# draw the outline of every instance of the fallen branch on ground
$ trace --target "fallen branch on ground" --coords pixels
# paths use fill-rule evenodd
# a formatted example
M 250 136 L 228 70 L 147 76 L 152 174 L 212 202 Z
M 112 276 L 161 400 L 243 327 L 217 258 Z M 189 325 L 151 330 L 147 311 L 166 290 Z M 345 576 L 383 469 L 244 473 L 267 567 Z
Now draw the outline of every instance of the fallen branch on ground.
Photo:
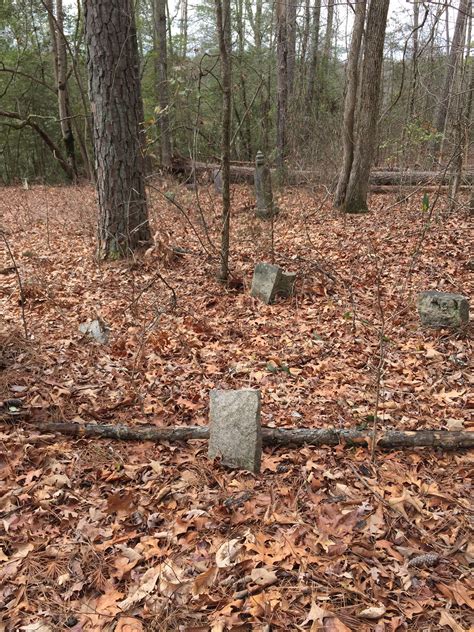
M 388 171 L 372 170 L 370 177 L 370 184 L 375 187 L 388 186 L 415 186 L 424 185 L 433 186 L 437 183 L 448 185 L 452 174 L 440 171 L 424 171 L 418 170 L 396 171 Z M 220 168 L 220 164 L 185 160 L 176 160 L 171 170 L 176 174 L 188 174 L 205 175 L 212 181 L 212 173 Z M 326 174 L 320 170 L 290 170 L 287 175 L 289 185 L 301 185 L 312 183 L 324 182 Z M 230 168 L 230 178 L 232 183 L 245 183 L 254 184 L 254 164 L 232 164 Z M 472 184 L 474 175 L 471 170 L 462 175 L 464 184 Z
M 129 441 L 178 442 L 196 439 L 204 440 L 209 438 L 209 428 L 205 426 L 173 427 L 134 427 L 122 425 L 78 424 L 71 422 L 39 422 L 30 424 L 46 433 L 57 433 L 80 438 L 95 437 Z M 312 445 L 316 446 L 327 445 L 368 446 L 371 442 L 372 432 L 353 429 L 342 429 L 276 428 L 262 427 L 262 440 L 264 445 Z M 440 431 L 428 430 L 406 431 L 391 430 L 378 434 L 377 448 L 394 449 L 416 447 L 428 447 L 448 449 L 474 448 L 474 432 L 464 431 Z

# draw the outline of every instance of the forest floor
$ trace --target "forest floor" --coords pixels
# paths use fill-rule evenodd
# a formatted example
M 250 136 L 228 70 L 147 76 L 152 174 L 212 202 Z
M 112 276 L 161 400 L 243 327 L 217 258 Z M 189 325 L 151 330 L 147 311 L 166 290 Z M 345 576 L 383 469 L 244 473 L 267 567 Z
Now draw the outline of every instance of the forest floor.
M 233 281 L 228 289 L 216 281 L 220 201 L 211 189 L 200 188 L 200 212 L 193 192 L 175 183 L 157 182 L 149 192 L 157 247 L 133 260 L 101 264 L 94 259 L 96 198 L 91 187 L 6 188 L 0 191 L 0 216 L 23 283 L 24 324 L 16 272 L 5 244 L 0 269 L 0 399 L 21 398 L 26 412 L 24 419 L 3 420 L 0 428 L 0 630 L 105 630 L 126 631 L 321 630 L 328 631 L 472 630 L 474 548 L 471 527 L 473 454 L 422 449 L 376 452 L 374 461 L 367 448 L 265 448 L 260 476 L 230 471 L 206 459 L 206 442 L 171 445 L 68 438 L 41 432 L 40 423 L 59 420 L 157 426 L 206 425 L 210 388 L 259 388 L 262 393 L 262 424 L 279 427 L 372 427 L 378 393 L 378 428 L 472 430 L 469 402 L 469 333 L 422 329 L 416 311 L 416 293 L 429 288 L 472 295 L 472 263 L 467 209 L 448 213 L 443 197 L 427 212 L 422 210 L 422 192 L 401 205 L 392 195 L 372 196 L 370 215 L 343 218 L 315 190 L 296 188 L 281 191 L 273 241 L 270 224 L 254 218 L 252 191 L 244 185 L 233 187 L 231 254 Z M 275 262 L 298 273 L 296 297 L 267 306 L 248 295 L 253 266 L 274 256 Z M 110 325 L 110 341 L 102 346 L 78 331 L 79 324 L 98 317 Z M 172 246 L 186 249 L 185 255 L 173 255 Z M 172 191 L 178 207 L 165 198 Z

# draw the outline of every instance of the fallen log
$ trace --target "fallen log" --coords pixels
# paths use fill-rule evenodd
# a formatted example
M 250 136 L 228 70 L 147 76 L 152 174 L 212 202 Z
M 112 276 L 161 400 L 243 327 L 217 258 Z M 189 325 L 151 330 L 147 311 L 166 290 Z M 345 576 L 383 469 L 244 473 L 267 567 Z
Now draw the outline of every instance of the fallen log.
M 388 194 L 392 195 L 401 193 L 404 197 L 417 191 L 421 194 L 440 191 L 447 192 L 451 189 L 450 184 L 430 184 L 422 185 L 422 187 L 414 185 L 378 185 L 372 184 L 370 187 L 370 193 L 375 194 L 382 194 L 380 195 Z M 458 186 L 460 191 L 471 191 L 471 185 L 463 185 Z
M 56 433 L 79 438 L 97 437 L 127 441 L 178 442 L 196 439 L 204 440 L 209 438 L 209 428 L 205 426 L 161 427 L 134 427 L 122 425 L 80 424 L 69 422 L 40 422 L 31 425 L 47 433 Z M 367 446 L 372 442 L 372 432 L 350 429 L 271 428 L 264 426 L 262 430 L 263 445 L 302 445 L 306 444 L 316 446 L 328 445 Z M 442 431 L 426 430 L 408 431 L 390 430 L 377 434 L 377 447 L 387 449 L 394 449 L 418 447 L 429 447 L 449 450 L 453 449 L 474 448 L 474 432 L 464 431 Z
M 451 182 L 452 174 L 441 171 L 428 171 L 412 170 L 402 171 L 372 170 L 370 177 L 370 184 L 375 187 L 384 186 L 414 186 L 443 184 L 447 185 Z M 174 161 L 172 169 L 174 173 L 190 176 L 194 172 L 197 176 L 206 175 L 211 183 L 213 171 L 217 170 L 221 167 L 217 163 L 193 162 L 185 160 Z M 313 183 L 322 183 L 327 181 L 327 172 L 320 170 L 288 170 L 287 179 L 289 185 L 303 185 Z M 232 183 L 245 183 L 254 184 L 254 165 L 232 164 L 230 168 L 230 177 Z M 474 182 L 474 171 L 464 172 L 462 180 L 464 185 Z M 273 174 L 275 169 L 270 169 Z

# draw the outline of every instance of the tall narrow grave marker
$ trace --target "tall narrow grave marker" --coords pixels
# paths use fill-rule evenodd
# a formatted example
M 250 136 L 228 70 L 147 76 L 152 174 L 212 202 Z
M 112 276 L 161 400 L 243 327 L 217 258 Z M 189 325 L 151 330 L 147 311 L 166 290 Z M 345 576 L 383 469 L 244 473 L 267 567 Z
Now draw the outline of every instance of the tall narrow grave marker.
M 274 205 L 273 198 L 271 178 L 271 174 L 270 170 L 266 164 L 264 154 L 259 150 L 256 155 L 254 178 L 257 206 L 256 213 L 257 217 L 264 219 L 274 217 L 278 212 L 278 208 Z
M 248 389 L 240 390 L 210 390 L 210 433 L 208 455 L 210 459 L 221 457 L 223 465 L 236 469 L 244 469 L 258 474 L 260 468 L 262 447 L 261 424 L 260 418 L 261 400 L 260 391 Z

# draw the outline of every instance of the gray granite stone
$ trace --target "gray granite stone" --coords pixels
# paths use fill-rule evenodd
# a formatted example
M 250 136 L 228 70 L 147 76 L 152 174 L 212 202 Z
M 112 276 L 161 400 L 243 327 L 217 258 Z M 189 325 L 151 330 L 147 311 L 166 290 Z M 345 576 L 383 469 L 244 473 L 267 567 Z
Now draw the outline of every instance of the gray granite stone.
M 247 389 L 240 390 L 211 390 L 210 395 L 210 435 L 208 453 L 210 460 L 220 456 L 224 465 L 235 469 L 242 469 L 256 473 L 260 471 L 262 444 L 260 414 L 261 402 L 260 391 Z
M 438 328 L 446 327 L 457 328 L 461 327 L 469 322 L 469 302 L 467 298 L 460 294 L 440 292 L 432 290 L 422 292 L 418 295 L 417 304 L 419 314 L 422 324 L 427 327 Z
M 271 304 L 274 300 L 276 296 L 288 297 L 292 296 L 296 277 L 295 273 L 286 272 L 278 266 L 263 262 L 256 265 L 253 277 L 251 289 L 251 295 L 258 298 L 267 304 Z
M 256 211 L 257 217 L 264 219 L 271 218 L 278 214 L 278 210 L 274 203 L 273 198 L 271 178 L 271 174 L 270 170 L 266 164 L 264 154 L 259 150 L 256 155 L 254 179 L 257 206 Z
M 217 193 L 222 194 L 223 186 L 221 169 L 220 168 L 218 169 L 214 169 L 213 172 L 213 178 L 214 188 Z

